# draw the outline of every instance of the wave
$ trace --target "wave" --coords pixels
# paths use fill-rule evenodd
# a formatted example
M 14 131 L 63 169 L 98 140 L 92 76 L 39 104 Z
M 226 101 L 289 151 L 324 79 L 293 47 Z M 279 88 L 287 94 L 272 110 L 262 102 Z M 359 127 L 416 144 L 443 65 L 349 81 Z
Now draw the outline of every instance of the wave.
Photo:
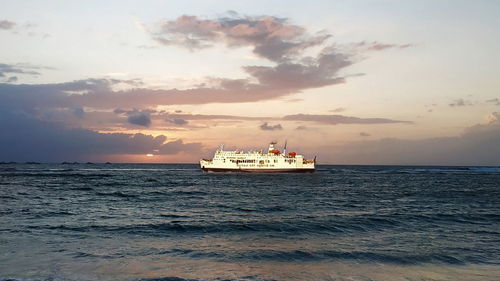
M 72 190 L 86 191 L 90 191 L 95 190 L 91 187 L 85 186 L 84 187 L 80 187 L 72 188 Z
M 180 215 L 174 214 L 160 214 L 159 216 L 167 218 L 189 218 L 189 216 Z
M 5 177 L 26 177 L 49 178 L 55 178 L 53 177 L 60 178 L 93 178 L 98 179 L 106 177 L 112 177 L 115 175 L 107 174 L 98 174 L 76 173 L 75 171 L 67 172 L 67 173 L 60 171 L 55 172 L 53 171 L 48 171 L 35 170 L 31 171 L 14 171 L 3 173 L 2 171 L 1 175 Z
M 124 198 L 135 198 L 139 196 L 137 195 L 129 194 L 116 191 L 118 192 L 112 192 L 108 193 L 104 192 L 96 192 L 97 195 L 102 196 L 108 196 Z
M 345 219 L 337 221 L 313 221 L 309 220 L 281 221 L 256 221 L 252 222 L 234 221 L 203 223 L 176 220 L 171 222 L 147 224 L 117 225 L 96 225 L 78 226 L 68 225 L 46 226 L 29 226 L 29 228 L 82 232 L 114 232 L 150 236 L 161 236 L 170 233 L 202 234 L 211 233 L 257 233 L 272 234 L 290 236 L 305 234 L 312 235 L 321 235 L 335 233 L 346 233 L 379 231 L 394 227 L 400 223 L 393 220 L 375 218 L 355 219 Z M 176 215 L 167 215 L 163 217 L 177 218 Z
M 165 194 L 170 194 L 187 195 L 206 195 L 210 194 L 208 192 L 200 191 L 185 191 L 179 190 L 181 191 L 174 191 L 168 192 Z
M 207 278 L 199 279 L 187 279 L 179 277 L 175 277 L 163 277 L 153 278 L 137 279 L 134 281 L 248 281 L 277 281 L 275 280 L 271 280 L 263 279 L 253 276 L 248 276 L 240 277 L 236 279 L 219 278 L 215 278 L 205 279 Z M 0 281 L 54 281 L 79 280 L 77 279 L 66 279 L 54 278 L 50 277 L 46 278 L 43 277 L 31 279 L 19 278 L 4 278 L 0 277 Z M 115 278 L 111 280 L 116 280 Z M 129 280 L 128 278 L 125 280 Z
M 164 171 L 167 169 L 151 168 L 84 168 L 80 169 L 77 170 L 81 171 Z M 186 170 L 184 169 L 177 169 L 180 170 Z
M 235 279 L 220 278 L 200 279 L 186 279 L 178 277 L 166 277 L 152 278 L 140 279 L 136 281 L 248 281 L 277 281 L 274 279 L 271 280 L 267 279 L 262 279 L 258 277 L 254 276 L 245 276 Z
M 420 174 L 424 173 L 439 174 L 469 174 L 500 173 L 500 167 L 416 167 L 412 168 L 395 169 L 393 170 L 389 169 L 384 171 L 386 173 L 397 173 Z
M 244 251 L 221 250 L 215 251 L 206 250 L 208 251 L 189 249 L 176 248 L 167 250 L 155 249 L 148 249 L 140 251 L 130 252 L 126 251 L 106 254 L 100 254 L 81 252 L 74 253 L 72 257 L 79 258 L 89 258 L 112 259 L 127 257 L 162 256 L 177 256 L 192 259 L 206 259 L 224 262 L 281 262 L 285 263 L 296 262 L 348 262 L 371 263 L 393 264 L 402 265 L 423 265 L 427 264 L 456 265 L 464 265 L 471 262 L 476 263 L 483 263 L 475 257 L 465 255 L 455 256 L 451 254 L 439 253 L 415 254 L 409 251 L 388 253 L 365 251 L 347 251 L 325 250 L 312 251 L 299 249 L 287 251 L 267 249 L 263 249 Z
M 287 251 L 265 250 L 256 250 L 236 253 L 231 259 L 250 261 L 269 261 L 290 262 L 301 261 L 299 262 L 310 261 L 324 261 L 328 260 L 365 262 L 376 263 L 384 263 L 405 265 L 428 264 L 443 264 L 462 265 L 466 262 L 450 255 L 439 254 L 419 255 L 414 255 L 405 253 L 395 254 L 385 254 L 373 252 L 367 252 L 357 251 L 353 252 L 331 251 L 305 251 L 301 250 Z
M 92 225 L 31 225 L 26 227 L 42 230 L 46 229 L 67 232 L 101 232 L 119 234 L 129 234 L 156 237 L 170 234 L 181 233 L 195 235 L 215 233 L 234 234 L 254 233 L 277 237 L 288 237 L 304 235 L 310 236 L 337 235 L 360 235 L 360 233 L 370 233 L 390 231 L 420 231 L 424 229 L 432 229 L 446 227 L 460 228 L 463 234 L 490 235 L 499 232 L 488 227 L 494 222 L 500 222 L 500 215 L 494 214 L 435 214 L 431 215 L 419 214 L 397 214 L 385 216 L 358 215 L 352 216 L 335 216 L 321 217 L 307 216 L 292 220 L 282 220 L 278 218 L 273 220 L 264 220 L 244 221 L 240 220 L 214 221 L 208 216 L 199 221 L 192 219 L 201 219 L 198 215 L 187 212 L 179 214 L 173 213 L 159 213 L 156 217 L 165 218 L 167 222 L 140 223 L 125 225 L 98 224 Z M 103 193 L 100 195 L 121 198 L 134 198 L 138 196 L 119 192 Z M 62 211 L 51 213 L 41 213 L 42 217 L 76 215 L 70 212 Z M 242 214 L 255 213 L 253 209 L 240 210 Z
M 316 172 L 331 174 L 366 174 L 424 174 L 428 173 L 433 174 L 458 174 L 462 173 L 467 174 L 500 173 L 500 167 L 494 166 L 328 166 L 323 166 L 319 165 Z

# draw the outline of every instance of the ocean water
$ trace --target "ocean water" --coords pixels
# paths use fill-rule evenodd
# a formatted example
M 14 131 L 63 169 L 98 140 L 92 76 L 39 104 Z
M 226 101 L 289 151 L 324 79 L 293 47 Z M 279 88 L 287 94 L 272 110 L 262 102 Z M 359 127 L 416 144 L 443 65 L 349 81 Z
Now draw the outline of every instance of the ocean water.
M 315 174 L 218 174 L 202 173 L 196 165 L 105 164 L 1 164 L 0 169 L 0 280 L 331 280 L 500 280 L 500 168 L 488 167 L 329 166 L 319 166 Z

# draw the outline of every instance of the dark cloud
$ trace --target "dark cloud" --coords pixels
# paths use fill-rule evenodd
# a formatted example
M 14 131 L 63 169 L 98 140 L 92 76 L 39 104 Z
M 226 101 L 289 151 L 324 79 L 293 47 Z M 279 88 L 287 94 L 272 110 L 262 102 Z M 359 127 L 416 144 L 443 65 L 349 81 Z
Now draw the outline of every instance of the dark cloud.
M 410 124 L 414 122 L 408 121 L 395 120 L 383 118 L 361 118 L 348 116 L 338 115 L 321 115 L 299 114 L 295 115 L 288 115 L 282 118 L 284 120 L 297 121 L 305 121 L 314 122 L 333 125 L 340 124 L 377 124 L 400 123 L 405 123 Z
M 145 127 L 149 127 L 151 124 L 151 120 L 150 115 L 144 112 L 139 112 L 141 113 L 133 114 L 129 115 L 127 120 L 128 120 L 129 123 L 136 125 L 144 126 Z
M 7 30 L 12 29 L 16 24 L 16 23 L 11 21 L 5 20 L 0 20 L 0 29 Z
M 141 110 L 137 109 L 127 110 L 119 108 L 113 110 L 113 113 L 127 116 L 127 122 L 131 124 L 136 125 L 147 127 L 148 127 L 152 124 L 151 115 L 152 114 L 156 113 L 156 110 L 147 109 Z
M 172 123 L 179 126 L 187 125 L 189 122 L 187 120 L 179 118 L 173 118 L 171 119 L 166 119 L 167 122 Z
M 308 130 L 308 127 L 301 125 L 302 126 L 298 126 L 294 129 L 299 130 Z
M 159 154 L 176 154 L 180 152 L 195 153 L 200 152 L 201 148 L 201 144 L 199 143 L 185 143 L 181 140 L 177 140 L 175 141 L 169 142 L 164 144 L 160 146 L 159 150 Z
M 16 82 L 18 81 L 18 77 L 14 76 L 9 77 L 6 81 L 7 83 L 11 83 Z
M 149 135 L 139 134 L 125 134 L 119 133 L 105 134 L 86 129 L 70 128 L 61 124 L 42 121 L 17 111 L 10 110 L 0 105 L 0 131 L 9 133 L 0 135 L 0 161 L 33 161 L 48 162 L 71 161 L 90 161 L 103 155 L 122 154 L 145 154 L 149 153 L 162 154 L 172 154 L 182 151 L 200 152 L 201 143 L 184 143 L 180 141 L 166 142 L 167 138 L 163 136 L 154 137 Z
M 270 125 L 266 122 L 261 125 L 260 124 L 260 129 L 263 130 L 268 131 L 281 130 L 283 129 L 281 125 L 282 124 Z
M 458 107 L 467 106 L 471 106 L 474 104 L 471 101 L 465 100 L 461 98 L 455 100 L 451 103 L 448 105 L 451 107 Z
M 360 132 L 359 135 L 363 137 L 367 137 L 372 135 L 371 134 L 364 132 Z
M 85 116 L 85 112 L 83 108 L 79 107 L 73 109 L 73 114 L 78 118 L 83 119 Z

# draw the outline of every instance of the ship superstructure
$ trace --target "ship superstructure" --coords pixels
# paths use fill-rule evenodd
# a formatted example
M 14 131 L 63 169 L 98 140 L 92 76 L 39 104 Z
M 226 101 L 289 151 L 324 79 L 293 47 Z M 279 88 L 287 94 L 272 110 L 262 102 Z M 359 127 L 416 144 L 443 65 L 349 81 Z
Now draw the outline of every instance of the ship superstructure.
M 231 151 L 224 150 L 222 144 L 217 150 L 213 158 L 200 160 L 200 166 L 202 170 L 216 172 L 252 172 L 259 173 L 294 172 L 314 172 L 316 159 L 312 160 L 306 160 L 303 156 L 293 152 L 286 154 L 286 143 L 283 153 L 275 148 L 276 142 L 271 142 L 267 151 L 255 150 L 246 152 L 237 150 Z

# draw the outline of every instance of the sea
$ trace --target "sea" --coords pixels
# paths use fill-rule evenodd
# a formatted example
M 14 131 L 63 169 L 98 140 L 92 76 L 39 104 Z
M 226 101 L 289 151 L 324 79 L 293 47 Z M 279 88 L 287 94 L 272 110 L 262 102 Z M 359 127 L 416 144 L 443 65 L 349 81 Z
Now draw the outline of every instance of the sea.
M 197 165 L 151 164 L 27 164 L 5 163 L 0 165 L 0 280 L 131 280 L 154 281 L 241 280 L 500 280 L 500 167 L 377 166 L 336 166 L 320 165 L 314 174 L 275 174 L 203 173 Z

